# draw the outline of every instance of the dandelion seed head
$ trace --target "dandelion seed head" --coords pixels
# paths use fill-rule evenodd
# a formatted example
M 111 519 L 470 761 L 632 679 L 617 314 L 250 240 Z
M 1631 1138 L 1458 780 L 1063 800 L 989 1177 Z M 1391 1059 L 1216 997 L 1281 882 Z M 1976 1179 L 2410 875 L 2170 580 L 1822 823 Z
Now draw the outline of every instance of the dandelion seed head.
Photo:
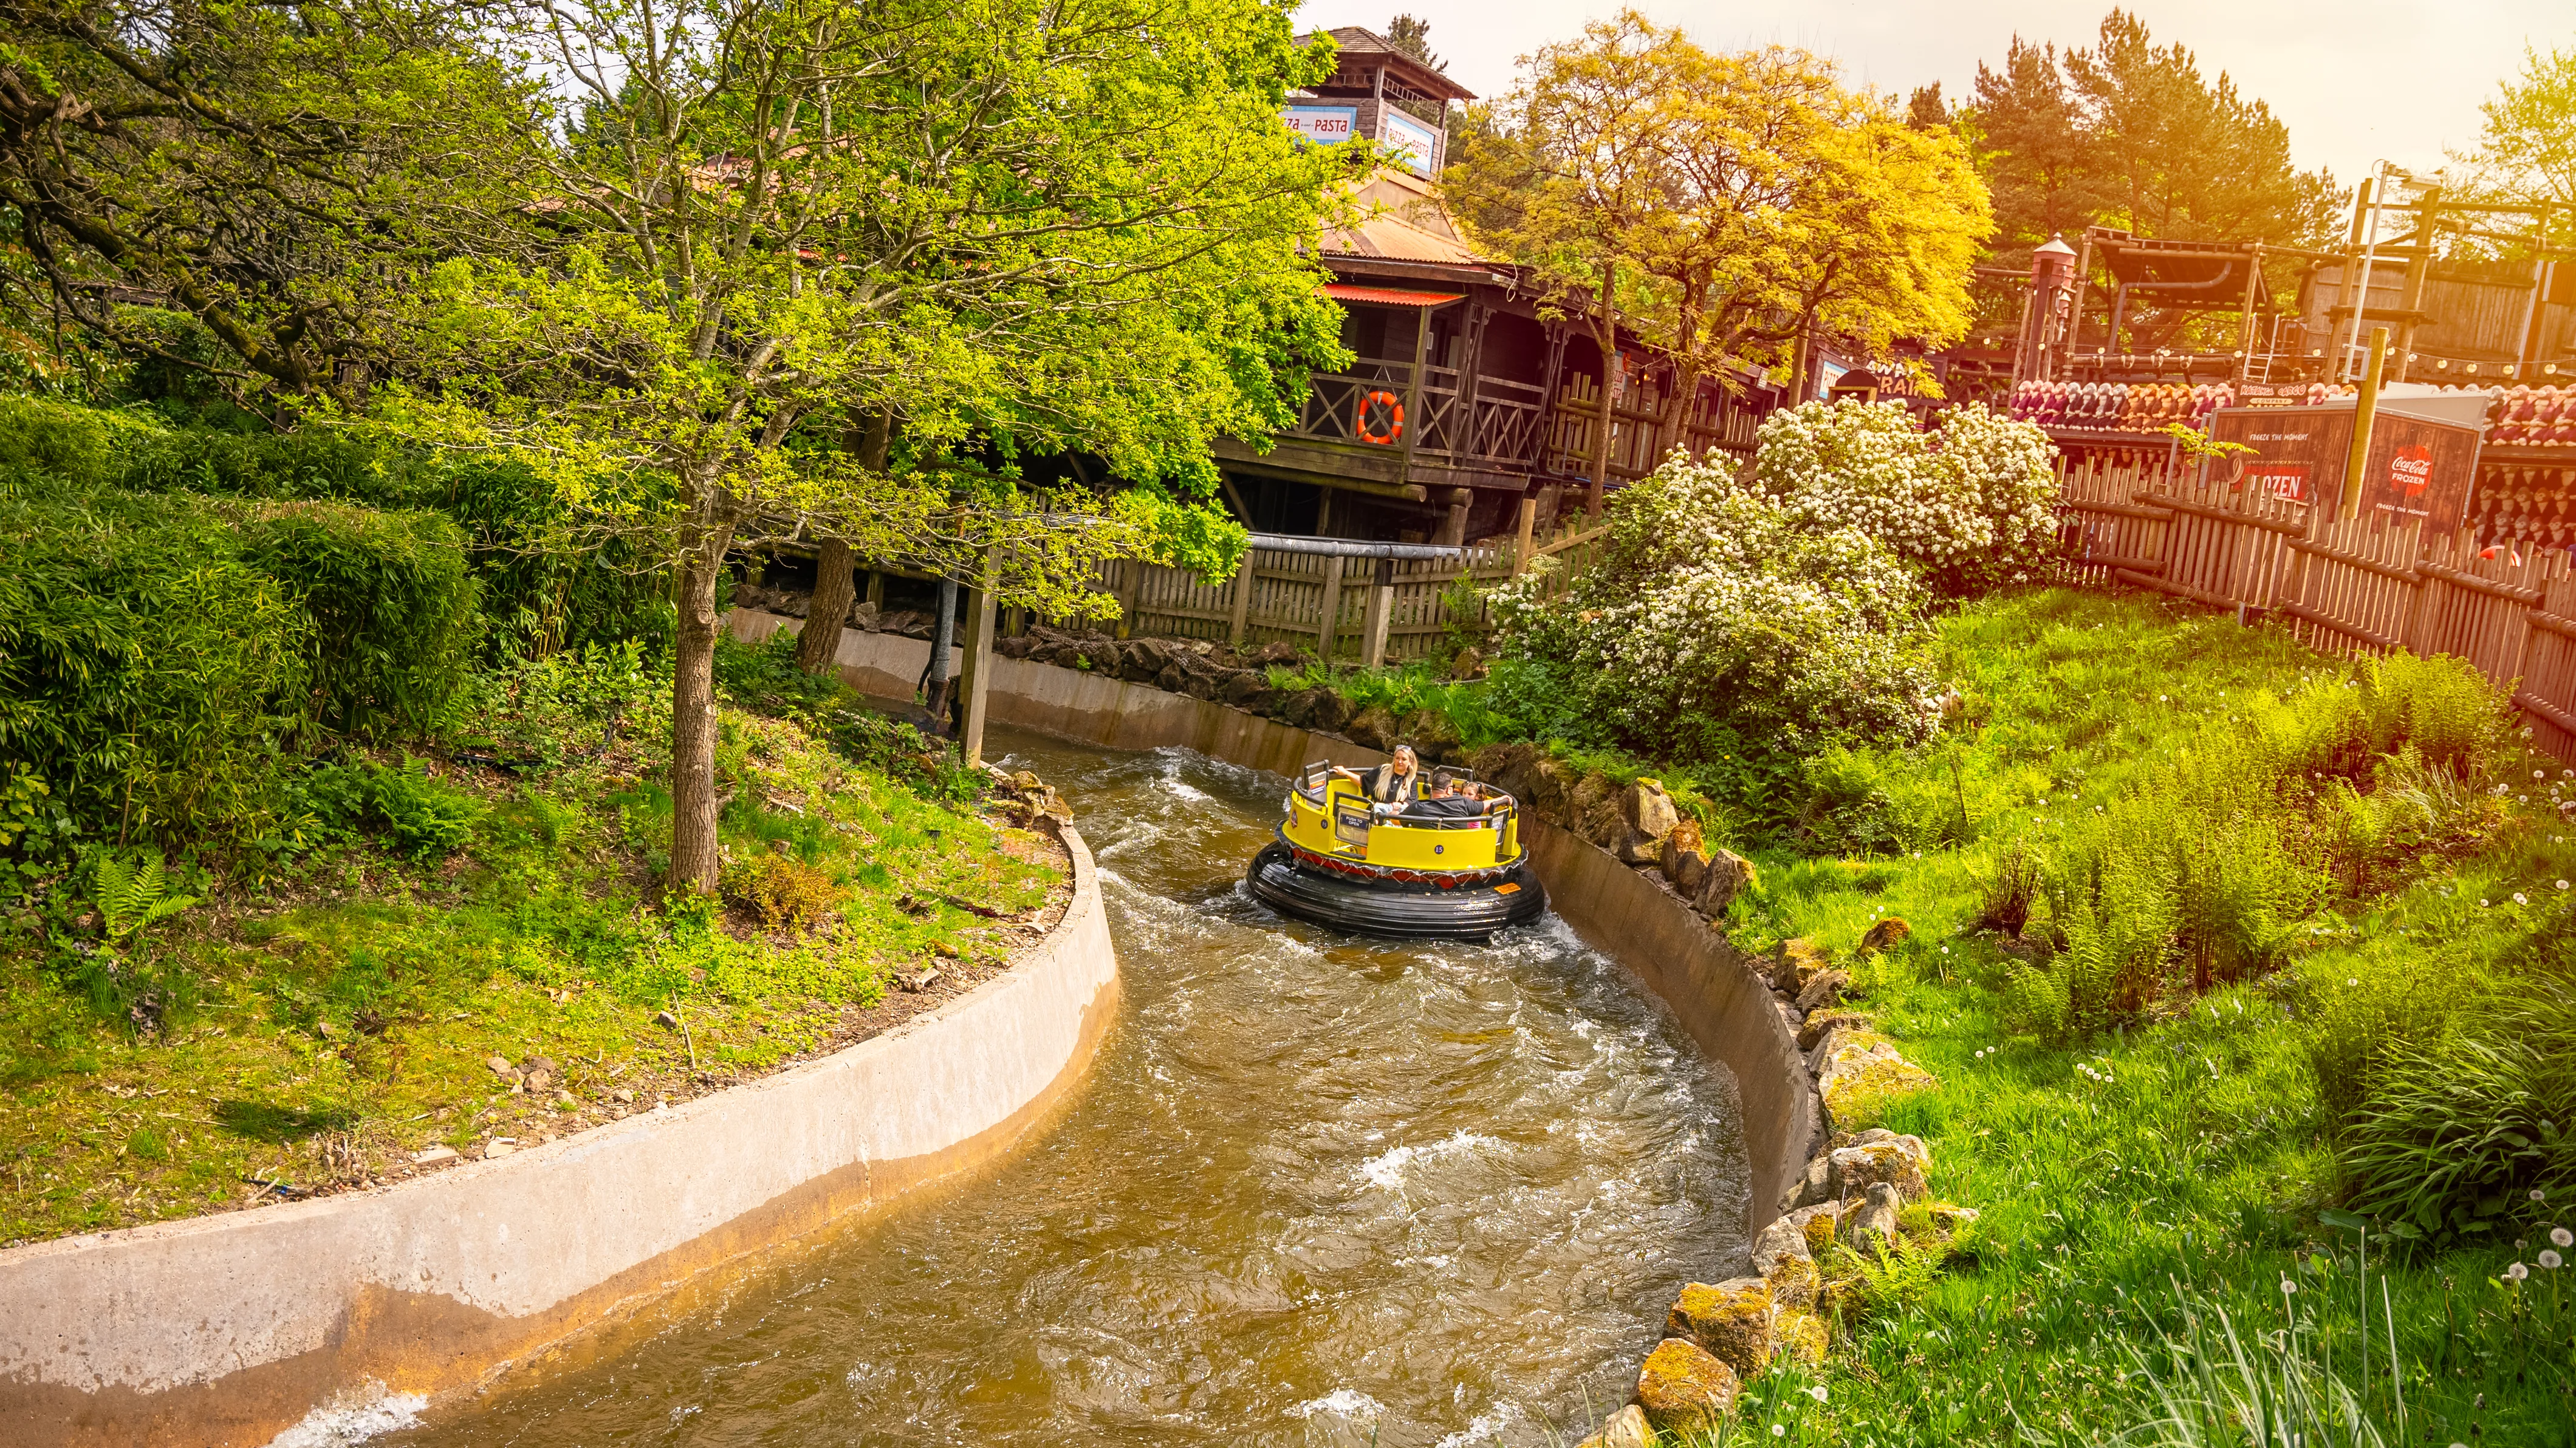
M 1813 1386 L 1806 1391 L 1819 1404 L 1825 1403 L 1828 1399 L 1828 1390 L 1822 1386 Z
M 2518 1283 L 2527 1279 L 2529 1275 L 2529 1269 L 2524 1263 L 2516 1262 L 2506 1268 L 2504 1274 L 2507 1279 Z
M 2512 898 L 2516 904 L 2527 904 L 2528 900 L 2526 895 L 2520 892 L 2516 892 Z
M 2549 1235 L 2553 1245 L 2561 1248 L 2576 1247 L 2576 1234 L 2564 1227 L 2553 1227 Z
M 2543 1249 L 2538 1255 L 2536 1259 L 2541 1267 L 2547 1270 L 2557 1270 L 2562 1264 L 2563 1260 L 2560 1253 L 2553 1249 Z
M 1785 1427 L 1781 1424 L 1775 1423 L 1770 1426 L 1770 1435 L 1776 1438 L 1785 1436 Z

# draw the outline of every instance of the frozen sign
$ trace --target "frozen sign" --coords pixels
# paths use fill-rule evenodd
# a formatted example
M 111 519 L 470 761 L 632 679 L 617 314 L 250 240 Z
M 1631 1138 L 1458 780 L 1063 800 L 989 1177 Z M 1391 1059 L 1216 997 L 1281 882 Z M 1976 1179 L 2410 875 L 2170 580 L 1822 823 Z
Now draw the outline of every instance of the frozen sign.
M 1284 115 L 1290 129 L 1299 136 L 1319 144 L 1337 144 L 1353 138 L 1356 118 L 1356 107 L 1316 106 L 1292 106 L 1285 109 Z

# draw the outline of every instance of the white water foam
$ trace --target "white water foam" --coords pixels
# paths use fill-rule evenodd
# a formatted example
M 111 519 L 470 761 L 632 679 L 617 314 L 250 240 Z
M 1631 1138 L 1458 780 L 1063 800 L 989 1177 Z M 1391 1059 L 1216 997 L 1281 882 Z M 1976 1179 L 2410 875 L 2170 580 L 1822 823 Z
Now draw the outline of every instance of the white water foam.
M 1478 1133 L 1462 1130 L 1441 1141 L 1427 1146 L 1398 1146 L 1364 1163 L 1360 1169 L 1361 1176 L 1374 1185 L 1391 1190 L 1401 1190 L 1406 1167 L 1414 1162 L 1434 1160 L 1486 1148 L 1499 1148 L 1504 1144 L 1498 1139 Z
M 1301 1403 L 1290 1411 L 1297 1417 L 1309 1419 L 1321 1414 L 1343 1417 L 1378 1417 L 1384 1410 L 1376 1400 L 1352 1388 L 1342 1387 L 1324 1396 Z
M 312 1410 L 306 1417 L 271 1440 L 267 1448 L 348 1448 L 384 1433 L 416 1426 L 428 1400 L 424 1395 L 390 1393 L 381 1382 L 370 1382 L 358 1389 L 342 1393 L 331 1402 Z

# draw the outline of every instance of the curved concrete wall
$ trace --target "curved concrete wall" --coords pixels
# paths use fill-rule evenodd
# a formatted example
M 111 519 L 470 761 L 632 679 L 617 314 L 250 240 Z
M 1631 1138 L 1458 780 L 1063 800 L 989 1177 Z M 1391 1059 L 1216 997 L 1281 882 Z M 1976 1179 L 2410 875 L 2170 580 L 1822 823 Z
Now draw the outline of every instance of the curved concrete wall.
M 0 1253 L 0 1442 L 23 1444 L 261 1444 L 333 1399 L 364 1389 L 441 1398 L 669 1291 L 700 1272 L 783 1242 L 1004 1149 L 1081 1078 L 1115 1010 L 1116 963 L 1090 854 L 1069 829 L 1075 895 L 1063 919 L 1007 971 L 950 1004 L 836 1053 L 682 1105 L 643 1113 L 531 1150 L 366 1193 L 42 1243 Z
M 1816 1089 L 1789 1025 L 1750 959 L 1661 884 L 1657 873 L 1625 866 L 1607 851 L 1540 821 L 1527 821 L 1532 860 L 1556 910 L 1586 942 L 1621 961 L 1670 1007 L 1704 1053 L 1734 1074 L 1742 1101 L 1750 1169 L 1748 1238 L 1788 1208 L 1823 1127 Z M 1186 747 L 1242 765 L 1288 775 L 1314 759 L 1355 765 L 1381 762 L 1385 755 L 1337 737 L 1297 729 L 1218 703 L 1053 665 L 997 657 L 988 706 L 991 718 L 1053 735 L 1114 748 Z M 927 642 L 844 629 L 837 654 L 843 678 L 862 692 L 908 698 L 928 656 Z M 799 621 L 740 609 L 727 617 L 737 636 L 757 640 Z

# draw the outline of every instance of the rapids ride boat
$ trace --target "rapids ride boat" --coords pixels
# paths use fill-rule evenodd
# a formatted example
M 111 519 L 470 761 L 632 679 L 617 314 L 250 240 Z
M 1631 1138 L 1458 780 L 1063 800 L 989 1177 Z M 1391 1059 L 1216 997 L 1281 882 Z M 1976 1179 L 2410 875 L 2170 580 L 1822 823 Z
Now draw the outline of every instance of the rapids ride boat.
M 1480 793 L 1476 813 L 1442 816 L 1429 813 L 1420 797 L 1397 805 L 1373 804 L 1360 786 L 1323 763 L 1311 763 L 1294 780 L 1275 839 L 1254 857 L 1246 874 L 1252 895 L 1285 915 L 1360 934 L 1401 938 L 1487 941 L 1501 928 L 1533 922 L 1546 911 L 1544 889 L 1529 869 L 1520 837 L 1517 803 L 1508 796 L 1476 787 L 1472 771 L 1444 768 L 1447 777 Z

